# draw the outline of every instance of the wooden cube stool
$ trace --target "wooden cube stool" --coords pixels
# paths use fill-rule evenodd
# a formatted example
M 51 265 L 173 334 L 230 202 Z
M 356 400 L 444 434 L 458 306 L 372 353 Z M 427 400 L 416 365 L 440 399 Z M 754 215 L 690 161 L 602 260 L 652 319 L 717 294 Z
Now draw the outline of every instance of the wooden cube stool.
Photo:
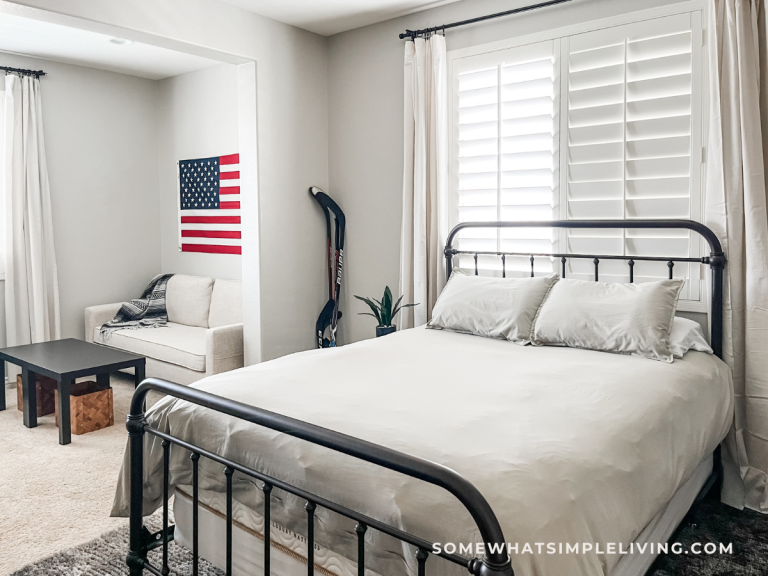
M 57 387 L 57 382 L 53 379 L 44 376 L 38 375 L 36 382 L 36 390 L 37 416 L 39 417 L 55 413 L 55 399 Z M 17 409 L 23 412 L 22 375 L 17 375 L 16 387 L 17 393 Z
M 79 435 L 98 430 L 114 425 L 113 390 L 108 384 L 99 384 L 94 381 L 75 382 L 71 387 L 70 396 L 71 434 Z M 59 427 L 59 400 L 57 392 L 55 400 L 56 424 Z

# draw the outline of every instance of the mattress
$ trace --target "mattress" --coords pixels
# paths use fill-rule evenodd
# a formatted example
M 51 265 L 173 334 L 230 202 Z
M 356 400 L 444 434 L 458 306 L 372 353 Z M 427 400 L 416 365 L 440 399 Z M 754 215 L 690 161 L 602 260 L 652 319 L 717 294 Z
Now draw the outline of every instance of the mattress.
M 232 576 L 247 576 L 255 574 L 264 574 L 264 516 L 233 500 Z M 202 490 L 199 494 L 199 554 L 221 570 L 226 570 L 226 495 L 218 492 Z M 270 576 L 286 576 L 303 575 L 307 573 L 307 539 L 273 521 L 270 528 L 271 559 L 270 564 Z M 176 487 L 173 503 L 173 515 L 175 522 L 175 542 L 191 550 L 193 546 L 192 514 L 193 510 L 191 486 Z M 322 546 L 314 545 L 314 572 L 320 576 L 358 576 L 356 562 Z M 368 569 L 368 576 L 379 576 Z
M 645 576 L 657 555 L 656 544 L 667 542 L 685 516 L 709 477 L 713 463 L 712 455 L 708 455 L 696 469 L 694 473 L 678 490 L 672 498 L 634 540 L 631 554 L 623 554 L 609 576 Z M 232 576 L 245 576 L 264 573 L 264 520 L 261 514 L 244 506 L 235 500 L 233 504 Z M 204 490 L 199 492 L 199 554 L 221 570 L 226 569 L 226 494 Z M 271 558 L 271 576 L 295 576 L 307 573 L 307 540 L 299 535 L 272 521 L 270 530 Z M 175 542 L 191 550 L 193 545 L 192 502 L 192 487 L 182 486 L 176 489 L 173 505 L 175 524 Z M 357 576 L 357 563 L 323 547 L 315 546 L 314 573 L 323 576 Z M 370 570 L 366 570 L 368 576 L 379 576 Z
M 522 548 L 528 543 L 591 543 L 598 546 L 583 554 L 518 553 L 511 560 L 518 575 L 571 574 L 610 575 L 622 556 L 607 553 L 608 543 L 628 544 L 637 538 L 726 434 L 732 417 L 732 389 L 729 369 L 716 357 L 693 351 L 671 364 L 635 357 L 559 347 L 525 347 L 506 342 L 441 331 L 414 329 L 338 348 L 305 352 L 201 380 L 194 387 L 345 433 L 448 466 L 463 475 L 484 494 L 499 519 L 507 541 Z M 174 398 L 165 398 L 152 408 L 146 418 L 152 426 L 434 542 L 479 543 L 478 531 L 467 513 L 451 495 L 428 484 Z M 415 561 L 410 547 L 371 530 L 366 536 L 371 569 L 382 575 L 415 573 Z M 317 544 L 347 558 L 356 558 L 354 523 L 322 509 L 317 509 Z M 162 450 L 159 439 L 148 434 L 145 458 L 145 514 L 154 511 L 162 501 Z M 285 493 L 274 499 L 272 519 L 297 535 L 307 533 L 303 502 Z M 251 510 L 262 510 L 262 493 L 252 480 L 235 475 L 234 490 L 236 500 Z M 203 490 L 225 492 L 222 466 L 200 459 L 200 485 Z M 191 484 L 191 463 L 183 450 L 171 450 L 171 486 Z M 118 485 L 112 514 L 127 515 L 129 500 L 126 459 Z M 439 565 L 442 574 L 464 574 L 464 570 L 437 559 L 429 559 L 428 568 Z

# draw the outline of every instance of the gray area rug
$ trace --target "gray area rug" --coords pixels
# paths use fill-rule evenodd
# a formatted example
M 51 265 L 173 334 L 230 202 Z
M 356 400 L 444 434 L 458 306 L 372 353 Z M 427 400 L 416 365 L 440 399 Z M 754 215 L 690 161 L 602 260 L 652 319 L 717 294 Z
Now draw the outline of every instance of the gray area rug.
M 673 537 L 672 542 L 679 542 L 687 548 L 694 543 L 733 543 L 733 555 L 664 555 L 659 557 L 649 571 L 649 576 L 768 576 L 768 515 L 746 510 L 740 511 L 725 505 L 710 496 L 697 506 L 677 534 Z
M 687 547 L 694 542 L 708 543 L 733 542 L 733 555 L 667 555 L 659 557 L 650 570 L 647 576 L 768 576 L 768 516 L 748 510 L 738 511 L 708 498 L 696 508 L 673 540 Z M 128 547 L 128 526 L 107 533 L 88 543 L 69 549 L 17 571 L 10 576 L 128 576 L 128 570 L 125 564 L 125 558 Z M 174 575 L 191 576 L 191 553 L 173 542 L 169 547 L 170 564 Z M 199 576 L 223 576 L 222 572 L 206 562 L 201 560 Z M 161 527 L 160 519 L 154 516 L 147 522 L 153 532 Z M 154 550 L 149 557 L 157 567 L 160 563 L 160 550 Z
M 129 576 L 129 571 L 125 561 L 129 543 L 129 530 L 127 524 L 123 527 L 109 532 L 85 544 L 65 550 L 45 559 L 27 566 L 16 572 L 10 576 Z M 171 574 L 178 576 L 192 576 L 192 557 L 191 552 L 172 542 L 169 546 L 169 564 L 172 568 Z M 222 576 L 225 574 L 202 559 L 199 564 L 199 576 Z M 154 532 L 162 528 L 162 520 L 155 515 L 147 519 L 146 526 Z M 149 558 L 153 565 L 160 567 L 162 563 L 161 549 L 157 549 L 149 553 Z

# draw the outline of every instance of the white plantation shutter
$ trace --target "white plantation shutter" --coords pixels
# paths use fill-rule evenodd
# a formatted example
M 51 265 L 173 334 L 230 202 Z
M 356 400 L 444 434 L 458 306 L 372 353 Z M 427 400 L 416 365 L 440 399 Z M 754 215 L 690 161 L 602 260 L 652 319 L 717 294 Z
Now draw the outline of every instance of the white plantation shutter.
M 455 113 L 453 150 L 457 206 L 454 213 L 457 222 L 507 220 L 547 220 L 552 218 L 556 186 L 557 81 L 555 71 L 555 42 L 549 41 L 461 60 L 455 79 Z M 551 252 L 553 236 L 551 230 L 475 230 L 464 231 L 458 239 L 458 248 L 463 250 Z M 506 267 L 508 276 L 530 274 L 528 258 L 516 260 L 509 258 Z M 501 264 L 498 258 L 480 256 L 479 267 L 500 274 Z M 545 258 L 539 263 L 547 273 L 551 266 Z M 460 259 L 461 266 L 475 266 L 465 258 Z
M 563 116 L 567 117 L 567 134 L 563 139 L 563 197 L 560 216 L 570 219 L 700 218 L 701 121 L 700 114 L 700 25 L 697 13 L 660 18 L 564 38 L 562 52 L 564 76 Z M 569 252 L 656 256 L 698 256 L 701 244 L 686 231 L 648 230 L 578 230 L 563 234 Z M 677 263 L 674 269 L 674 276 L 690 279 L 680 298 L 698 300 L 700 267 Z M 667 278 L 669 270 L 666 263 L 636 262 L 635 282 Z M 603 261 L 600 265 L 601 277 L 608 281 L 627 281 L 628 267 L 624 261 Z M 594 278 L 593 262 L 573 260 L 568 268 L 571 277 Z
M 454 223 L 465 221 L 510 220 L 680 218 L 701 220 L 702 106 L 701 14 L 697 11 L 611 27 L 523 46 L 454 58 L 453 63 L 451 166 L 455 200 Z M 561 252 L 614 255 L 700 257 L 702 244 L 696 234 L 674 230 L 578 230 L 564 231 L 522 230 L 467 230 L 459 236 L 458 248 L 465 250 L 531 252 Z M 701 301 L 701 266 L 676 263 L 672 274 L 688 280 L 680 298 L 685 300 Z M 667 263 L 635 261 L 634 280 L 640 282 L 669 277 Z M 601 280 L 628 282 L 628 262 L 602 260 L 599 267 Z M 594 265 L 591 260 L 570 260 L 567 271 L 568 277 L 594 279 Z M 530 273 L 530 261 L 506 259 L 509 275 Z M 481 256 L 477 262 L 484 271 L 500 273 L 501 259 Z M 536 260 L 537 271 L 549 273 L 554 267 L 545 257 Z M 461 267 L 474 268 L 472 256 L 459 258 Z

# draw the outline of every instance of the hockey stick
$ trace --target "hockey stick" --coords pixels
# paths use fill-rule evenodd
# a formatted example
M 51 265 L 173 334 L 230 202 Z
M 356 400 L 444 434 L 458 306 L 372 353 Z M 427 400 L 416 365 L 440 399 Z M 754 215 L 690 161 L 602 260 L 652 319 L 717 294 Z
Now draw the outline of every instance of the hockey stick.
M 339 305 L 343 260 L 343 247 L 345 231 L 345 216 L 339 206 L 326 194 L 320 188 L 312 187 L 308 190 L 322 207 L 326 216 L 329 260 L 329 299 L 318 318 L 316 325 L 318 347 L 326 347 L 326 343 L 332 347 L 336 345 L 336 332 L 338 320 L 341 316 Z M 335 250 L 331 248 L 330 227 L 330 216 L 332 212 L 335 219 Z M 329 340 L 324 339 L 325 329 L 330 327 Z

